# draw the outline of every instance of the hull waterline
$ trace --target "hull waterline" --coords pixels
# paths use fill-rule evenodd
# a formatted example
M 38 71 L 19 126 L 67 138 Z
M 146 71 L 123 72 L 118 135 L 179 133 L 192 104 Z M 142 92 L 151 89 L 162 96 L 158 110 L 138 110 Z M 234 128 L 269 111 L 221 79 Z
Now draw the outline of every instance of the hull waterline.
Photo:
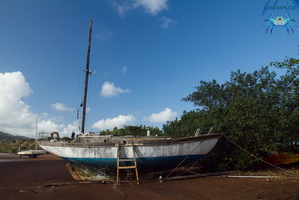
M 124 159 L 130 159 L 134 158 L 132 148 L 132 144 L 135 151 L 135 156 L 139 172 L 154 172 L 172 169 L 178 166 L 178 165 L 183 166 L 196 161 L 206 156 L 211 149 L 215 146 L 221 134 L 212 134 L 195 137 L 185 138 L 179 138 L 175 139 L 171 138 L 135 138 L 103 136 L 80 137 L 71 143 L 63 142 L 56 142 L 42 141 L 38 144 L 45 150 L 66 160 L 75 168 L 80 168 L 85 170 L 89 169 L 97 174 L 110 176 L 114 174 L 116 170 L 118 147 L 119 149 L 119 158 Z

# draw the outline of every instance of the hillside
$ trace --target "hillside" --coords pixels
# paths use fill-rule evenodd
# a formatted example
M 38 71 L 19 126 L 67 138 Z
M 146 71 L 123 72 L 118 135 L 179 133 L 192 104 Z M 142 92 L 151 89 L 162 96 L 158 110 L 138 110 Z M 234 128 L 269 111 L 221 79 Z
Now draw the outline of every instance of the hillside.
M 16 140 L 29 140 L 32 138 L 28 138 L 23 136 L 14 136 L 7 133 L 5 133 L 1 131 L 0 132 L 0 141 L 3 140 L 13 141 Z
M 4 132 L 0 131 L 0 153 L 17 153 L 19 149 L 21 151 L 25 150 L 34 149 L 35 149 L 35 139 L 28 138 L 23 136 L 14 136 Z

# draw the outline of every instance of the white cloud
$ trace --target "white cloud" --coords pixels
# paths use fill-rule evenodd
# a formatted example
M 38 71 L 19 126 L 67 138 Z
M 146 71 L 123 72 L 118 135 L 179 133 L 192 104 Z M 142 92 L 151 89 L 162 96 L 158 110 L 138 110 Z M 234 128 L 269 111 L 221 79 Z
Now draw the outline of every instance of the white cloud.
M 60 103 L 57 102 L 57 103 L 52 104 L 51 106 L 54 110 L 59 111 L 73 111 L 73 109 L 71 108 L 66 107 L 64 104 Z
M 168 8 L 167 5 L 167 0 L 135 0 L 134 3 L 134 7 L 142 7 L 148 12 L 151 14 L 155 15 L 163 10 Z
M 133 10 L 138 8 L 142 8 L 145 9 L 146 12 L 150 14 L 155 15 L 160 12 L 164 10 L 168 9 L 167 2 L 169 0 L 132 0 L 128 1 L 114 0 L 112 5 L 116 8 L 119 14 L 119 15 L 123 16 L 127 11 Z
M 64 126 L 63 124 L 61 125 L 59 125 L 51 120 L 42 120 L 38 122 L 38 128 L 39 132 L 45 132 L 50 133 L 55 131 L 56 132 L 61 132 L 59 131 L 63 130 Z
M 1 96 L 0 101 L 0 123 L 1 131 L 17 135 L 25 135 L 30 133 L 35 123 L 36 116 L 30 112 L 30 107 L 22 101 L 22 98 L 27 97 L 32 93 L 32 91 L 29 85 L 26 81 L 22 73 L 18 71 L 19 72 L 4 73 L 0 73 L 0 92 Z
M 77 134 L 80 134 L 79 126 L 78 126 L 77 122 L 72 123 L 74 124 L 70 124 L 65 127 L 64 128 L 62 132 L 64 137 L 65 136 L 71 138 L 71 133 L 74 132 Z
M 132 115 L 122 116 L 124 115 L 119 115 L 118 117 L 105 119 L 100 120 L 92 125 L 92 128 L 101 129 L 99 130 L 114 129 L 112 128 L 117 127 L 119 128 L 125 125 L 127 125 L 131 124 L 135 121 L 135 117 Z
M 38 122 L 38 132 L 43 132 L 45 133 L 44 137 L 49 137 L 51 132 L 58 132 L 61 138 L 62 137 L 71 137 L 71 133 L 74 132 L 77 134 L 79 134 L 80 130 L 79 129 L 78 123 L 79 122 L 75 121 L 71 124 L 67 125 L 62 124 L 58 124 L 53 121 L 54 120 L 42 120 Z
M 148 121 L 152 123 L 165 122 L 171 120 L 178 115 L 177 114 L 177 113 L 173 111 L 169 108 L 165 108 L 165 110 L 160 112 L 161 113 L 154 113 L 151 115 L 143 118 L 144 121 Z
M 112 5 L 116 8 L 118 13 L 120 16 L 124 16 L 125 12 L 127 12 L 127 11 L 132 9 L 130 5 L 131 4 L 125 3 L 119 3 L 115 1 L 113 1 Z
M 102 87 L 101 91 L 101 95 L 107 97 L 117 96 L 122 93 L 128 93 L 130 89 L 124 90 L 119 87 L 115 87 L 114 84 L 115 83 L 105 82 Z
M 164 16 L 162 16 L 164 17 L 157 19 L 163 23 L 160 25 L 162 28 L 167 28 L 171 25 L 173 25 L 177 23 L 177 20 L 174 20 L 170 18 L 168 18 Z
M 32 90 L 29 85 L 26 81 L 22 73 L 18 71 L 19 72 L 14 72 L 0 73 L 0 92 L 1 96 L 0 101 L 0 131 L 8 133 L 14 135 L 20 135 L 33 138 L 35 137 L 36 129 L 36 114 L 32 113 L 29 105 L 22 101 L 23 98 L 27 97 L 32 94 Z M 49 115 L 47 113 L 43 113 L 38 116 L 38 132 L 50 132 L 57 131 L 61 133 L 61 135 L 66 134 L 70 137 L 71 130 L 76 126 L 72 125 L 65 126 L 64 124 L 57 124 L 56 122 L 59 117 L 55 117 L 49 118 Z

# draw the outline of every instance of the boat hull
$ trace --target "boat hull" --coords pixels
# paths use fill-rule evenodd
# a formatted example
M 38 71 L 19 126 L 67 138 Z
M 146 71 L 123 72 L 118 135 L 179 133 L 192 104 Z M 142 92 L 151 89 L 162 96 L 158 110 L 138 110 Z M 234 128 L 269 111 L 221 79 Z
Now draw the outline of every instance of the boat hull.
M 152 172 L 172 169 L 178 166 L 183 166 L 196 161 L 206 156 L 211 149 L 215 146 L 221 134 L 217 134 L 215 135 L 208 135 L 196 137 L 176 139 L 148 139 L 144 140 L 136 138 L 126 138 L 125 144 L 120 144 L 121 140 L 123 143 L 123 138 L 119 141 L 115 141 L 111 139 L 111 143 L 104 145 L 101 143 L 71 143 L 49 142 L 40 142 L 40 146 L 45 150 L 62 158 L 69 161 L 71 165 L 78 167 L 86 168 L 94 170 L 104 174 L 110 175 L 115 173 L 116 169 L 118 150 L 119 148 L 119 158 L 124 159 L 130 159 L 134 158 L 132 147 L 132 142 L 139 172 Z M 127 166 L 131 163 L 125 162 Z
M 178 156 L 156 157 L 136 158 L 137 166 L 138 166 L 138 170 L 151 172 L 154 171 L 158 171 L 171 169 L 176 167 L 183 161 L 182 165 L 186 165 L 188 164 L 199 160 L 206 156 L 206 154 L 203 154 L 199 155 L 189 155 L 188 157 L 184 156 Z M 72 158 L 62 157 L 62 158 L 67 160 L 71 163 L 75 164 L 78 163 L 91 167 L 102 169 L 106 169 L 106 171 L 109 171 L 109 169 L 115 169 L 117 160 L 116 158 Z M 127 165 L 131 165 L 130 163 L 126 162 Z

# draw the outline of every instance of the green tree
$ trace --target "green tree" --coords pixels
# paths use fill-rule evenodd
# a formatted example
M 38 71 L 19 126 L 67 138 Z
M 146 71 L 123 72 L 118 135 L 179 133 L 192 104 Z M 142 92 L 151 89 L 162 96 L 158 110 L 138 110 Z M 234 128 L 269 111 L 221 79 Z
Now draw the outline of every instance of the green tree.
M 108 130 L 104 131 L 102 131 L 99 133 L 105 134 L 122 135 L 127 135 L 140 136 L 144 136 L 147 134 L 147 130 L 149 129 L 151 133 L 152 137 L 154 135 L 161 135 L 162 133 L 162 131 L 157 127 L 149 127 L 145 125 L 140 125 L 142 124 L 134 126 L 130 125 L 124 125 L 123 128 L 118 129 L 117 127 L 114 127 L 113 131 Z
M 193 111 L 183 114 L 182 119 L 167 123 L 165 127 L 167 132 L 171 131 L 167 125 L 170 125 L 175 133 L 183 130 L 186 122 L 183 117 L 187 119 L 195 115 L 197 119 L 189 121 L 191 124 L 204 125 L 210 125 L 224 132 L 224 134 L 248 151 L 258 156 L 262 157 L 275 151 L 294 151 L 299 147 L 293 144 L 299 141 L 299 116 L 298 112 L 299 104 L 299 80 L 298 78 L 299 72 L 298 68 L 299 60 L 290 58 L 280 62 L 273 62 L 269 65 L 286 71 L 283 76 L 278 77 L 274 71 L 270 72 L 268 67 L 264 67 L 251 73 L 243 73 L 239 70 L 231 73 L 231 79 L 223 84 L 219 84 L 216 80 L 208 81 L 200 81 L 200 85 L 196 87 L 196 91 L 181 100 L 193 102 L 196 107 L 199 107 L 197 115 Z M 245 160 L 243 154 L 226 142 L 223 142 L 223 148 L 219 151 L 225 164 L 240 168 L 244 168 L 253 164 L 251 159 Z
M 205 124 L 202 118 L 204 118 L 204 112 L 199 112 L 195 110 L 193 110 L 188 112 L 184 111 L 180 119 L 178 121 L 177 117 L 174 121 L 167 121 L 167 123 L 163 125 L 163 131 L 165 135 L 168 135 L 174 137 L 185 137 L 194 136 L 198 128 L 202 129 L 211 125 L 212 124 Z

